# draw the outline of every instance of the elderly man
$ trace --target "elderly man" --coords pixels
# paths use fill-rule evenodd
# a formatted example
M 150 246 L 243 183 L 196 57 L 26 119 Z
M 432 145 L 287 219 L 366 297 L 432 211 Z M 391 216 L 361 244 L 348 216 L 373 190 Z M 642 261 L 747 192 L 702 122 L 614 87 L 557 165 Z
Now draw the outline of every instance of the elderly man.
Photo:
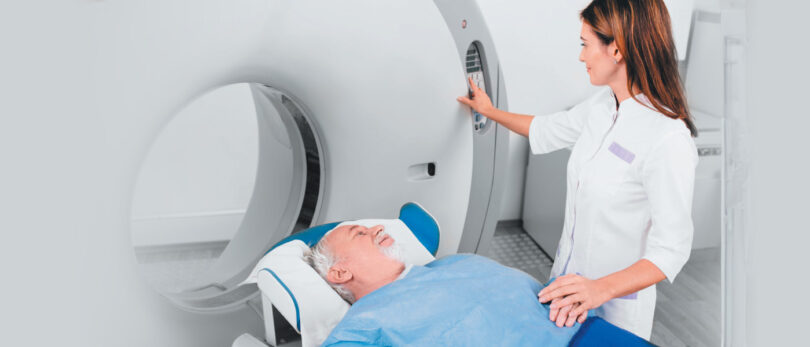
M 349 303 L 353 303 L 357 300 L 404 275 L 405 269 L 410 267 L 404 264 L 399 254 L 399 250 L 393 239 L 384 232 L 383 226 L 379 225 L 368 228 L 358 225 L 343 225 L 329 232 L 313 249 L 309 259 L 311 264 L 320 275 Z
M 566 346 L 579 327 L 558 327 L 550 320 L 548 307 L 538 302 L 537 295 L 542 285 L 523 272 L 503 266 L 486 258 L 474 255 L 452 255 L 434 261 L 424 266 L 410 266 L 401 261 L 395 240 L 385 233 L 382 226 L 368 228 L 357 225 L 343 225 L 331 231 L 313 248 L 309 260 L 316 271 L 353 305 L 325 342 L 323 346 L 340 345 L 525 345 Z

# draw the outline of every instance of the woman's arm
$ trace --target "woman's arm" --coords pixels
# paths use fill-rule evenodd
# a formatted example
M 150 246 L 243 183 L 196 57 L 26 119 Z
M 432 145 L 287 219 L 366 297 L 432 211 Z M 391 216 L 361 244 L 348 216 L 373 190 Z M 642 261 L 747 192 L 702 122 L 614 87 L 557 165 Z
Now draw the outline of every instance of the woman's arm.
M 666 278 L 665 274 L 654 264 L 646 259 L 642 259 L 625 269 L 601 278 L 597 280 L 603 287 L 607 289 L 609 299 L 618 298 L 635 293 L 650 286 L 658 283 Z
M 463 96 L 457 98 L 458 101 L 472 108 L 479 113 L 506 127 L 512 131 L 528 138 L 532 154 L 540 154 L 549 153 L 564 148 L 569 148 L 574 145 L 580 136 L 585 125 L 587 118 L 596 112 L 605 112 L 602 107 L 593 108 L 597 105 L 601 105 L 607 98 L 614 100 L 609 88 L 605 88 L 588 99 L 567 110 L 540 116 L 523 115 L 500 110 L 494 107 L 488 95 L 469 80 L 472 97 Z
M 500 110 L 494 107 L 481 114 L 490 119 L 525 137 L 528 137 L 531 123 L 534 118 L 534 116 L 518 114 Z
M 629 267 L 601 278 L 593 280 L 574 274 L 565 275 L 558 278 L 539 293 L 540 302 L 552 301 L 550 308 L 550 319 L 557 322 L 558 326 L 566 325 L 570 327 L 575 321 L 584 322 L 587 317 L 587 311 L 597 308 L 609 300 L 625 296 L 637 292 L 661 281 L 666 278 L 665 274 L 649 260 L 641 259 Z M 560 309 L 574 304 L 574 308 L 569 311 Z
M 470 107 L 477 112 L 486 117 L 525 137 L 528 137 L 529 131 L 533 116 L 517 114 L 504 111 L 495 108 L 486 92 L 479 88 L 474 84 L 470 77 L 469 81 L 472 92 L 472 98 L 464 96 L 456 98 L 458 101 Z

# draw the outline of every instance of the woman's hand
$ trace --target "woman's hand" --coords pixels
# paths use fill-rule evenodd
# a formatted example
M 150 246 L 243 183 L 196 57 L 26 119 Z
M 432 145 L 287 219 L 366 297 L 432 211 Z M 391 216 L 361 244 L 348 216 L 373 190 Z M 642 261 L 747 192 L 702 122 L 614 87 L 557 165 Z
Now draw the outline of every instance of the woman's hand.
M 525 137 L 528 137 L 530 127 L 534 116 L 525 115 L 512 113 L 500 110 L 494 107 L 491 100 L 484 90 L 480 89 L 472 80 L 472 78 L 468 78 L 471 92 L 469 97 L 466 96 L 458 97 L 457 100 L 487 118 Z
M 566 326 L 571 327 L 575 322 L 577 317 L 573 316 L 568 317 L 572 310 L 576 309 L 580 304 L 572 304 L 562 307 L 558 307 L 550 309 L 550 313 L 549 317 L 552 322 L 555 322 L 557 327 L 561 327 Z M 580 323 L 584 322 L 585 318 L 587 318 L 587 311 L 586 311 L 580 315 L 582 317 Z M 562 298 L 557 298 L 551 301 L 552 305 L 562 300 Z
M 538 294 L 540 303 L 551 302 L 550 309 L 550 319 L 557 322 L 558 327 L 563 325 L 559 322 L 564 322 L 566 326 L 572 326 L 575 321 L 584 322 L 587 317 L 587 311 L 593 309 L 597 308 L 612 298 L 609 291 L 599 280 L 591 280 L 581 276 L 573 274 L 569 274 L 558 278 Z
M 466 96 L 462 96 L 457 98 L 458 101 L 470 107 L 477 112 L 485 116 L 490 113 L 490 112 L 494 107 L 491 100 L 484 90 L 481 89 L 473 82 L 471 77 L 469 77 L 468 80 L 472 93 L 471 98 Z

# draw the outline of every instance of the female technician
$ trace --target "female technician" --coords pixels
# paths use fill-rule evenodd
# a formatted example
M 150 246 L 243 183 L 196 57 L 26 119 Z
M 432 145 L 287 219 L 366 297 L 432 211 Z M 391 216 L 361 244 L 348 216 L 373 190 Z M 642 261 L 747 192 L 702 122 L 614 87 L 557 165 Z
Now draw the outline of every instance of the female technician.
M 584 62 L 592 84 L 607 87 L 589 99 L 567 111 L 537 117 L 506 112 L 494 108 L 486 93 L 471 83 L 472 98 L 460 97 L 459 101 L 485 116 L 528 138 L 532 154 L 547 153 L 563 148 L 572 148 L 567 170 L 567 192 L 564 228 L 551 274 L 555 281 L 539 293 L 540 302 L 551 302 L 550 318 L 560 326 L 584 321 L 589 311 L 648 340 L 651 334 L 656 296 L 655 284 L 666 278 L 672 281 L 689 257 L 693 233 L 691 213 L 695 170 L 698 158 L 693 138 L 696 134 L 681 84 L 668 11 L 662 0 L 595 0 L 579 14 L 583 22 L 581 33 L 582 49 L 579 59 Z

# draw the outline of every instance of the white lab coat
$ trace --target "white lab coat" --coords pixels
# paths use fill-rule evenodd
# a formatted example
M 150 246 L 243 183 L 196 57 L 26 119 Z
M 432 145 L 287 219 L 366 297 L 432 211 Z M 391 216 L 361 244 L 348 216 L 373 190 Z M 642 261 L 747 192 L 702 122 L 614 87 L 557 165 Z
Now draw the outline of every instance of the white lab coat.
M 698 160 L 697 149 L 684 121 L 672 119 L 630 98 L 622 102 L 617 111 L 615 98 L 610 88 L 606 88 L 570 110 L 533 118 L 528 137 L 532 153 L 539 154 L 572 147 L 567 170 L 567 192 L 564 228 L 550 277 L 576 273 L 591 279 L 596 279 L 624 269 L 643 258 L 652 262 L 672 281 L 689 257 L 693 235 L 691 212 L 695 172 Z M 655 285 L 634 294 L 611 300 L 592 312 L 612 323 L 646 339 L 651 335 L 656 297 Z M 650 104 L 643 95 L 638 95 L 639 101 Z

